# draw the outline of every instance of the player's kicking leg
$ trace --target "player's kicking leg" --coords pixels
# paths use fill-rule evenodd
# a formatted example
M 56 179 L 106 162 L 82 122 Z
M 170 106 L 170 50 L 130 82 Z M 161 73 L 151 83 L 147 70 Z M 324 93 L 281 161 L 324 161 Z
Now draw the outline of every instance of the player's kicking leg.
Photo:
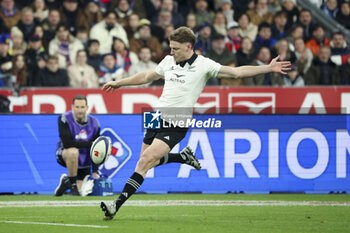
M 165 155 L 169 153 L 170 147 L 164 142 L 158 139 L 154 139 L 151 145 L 144 150 L 141 154 L 134 173 L 128 180 L 124 187 L 124 188 L 117 200 L 111 203 L 101 202 L 100 206 L 105 215 L 104 220 L 111 220 L 115 215 L 119 209 L 128 198 L 136 192 L 136 191 L 141 185 L 149 169 L 150 169 L 159 164 L 159 160 Z
M 186 164 L 193 167 L 197 170 L 201 170 L 201 166 L 198 160 L 195 156 L 190 147 L 188 146 L 187 146 L 179 153 L 169 153 L 165 155 L 165 156 L 161 158 L 159 163 L 157 166 L 170 163 L 179 163 Z

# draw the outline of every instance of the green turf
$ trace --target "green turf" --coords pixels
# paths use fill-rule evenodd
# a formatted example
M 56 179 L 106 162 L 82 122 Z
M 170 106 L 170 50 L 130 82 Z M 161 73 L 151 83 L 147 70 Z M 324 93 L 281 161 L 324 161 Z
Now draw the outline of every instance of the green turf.
M 97 205 L 96 207 L 44 207 L 16 208 L 10 207 L 0 208 L 0 221 L 18 221 L 90 225 L 108 226 L 108 229 L 96 229 L 77 227 L 20 224 L 8 223 L 0 223 L 0 232 L 22 233 L 29 232 L 45 233 L 50 232 L 64 233 L 73 232 L 81 233 L 98 232 L 125 232 L 129 233 L 138 232 L 198 232 L 202 233 L 209 232 L 221 233 L 226 232 L 322 232 L 350 232 L 350 207 L 346 206 L 155 206 L 147 207 L 125 206 L 118 213 L 115 220 L 107 222 L 102 220 L 102 213 Z M 131 200 L 262 200 L 311 201 L 331 201 L 350 202 L 350 195 L 134 195 Z M 89 197 L 85 198 L 65 196 L 59 198 L 48 196 L 0 196 L 0 201 L 67 200 L 95 200 L 112 199 L 103 197 Z

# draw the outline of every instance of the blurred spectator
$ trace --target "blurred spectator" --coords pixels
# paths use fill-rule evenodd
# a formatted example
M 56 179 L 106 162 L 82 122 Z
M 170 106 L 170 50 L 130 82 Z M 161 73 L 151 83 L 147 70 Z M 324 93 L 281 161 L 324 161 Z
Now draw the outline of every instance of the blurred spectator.
M 160 8 L 157 12 L 153 17 L 152 20 L 152 24 L 156 24 L 155 23 L 158 19 L 159 14 L 163 11 L 167 11 L 171 13 L 171 24 L 173 24 L 175 28 L 182 26 L 184 23 L 184 19 L 182 15 L 176 11 L 173 0 L 162 0 L 161 3 Z M 170 25 L 170 21 L 169 24 L 167 25 Z
M 69 66 L 67 70 L 69 78 L 70 87 L 77 88 L 96 88 L 99 86 L 97 74 L 91 66 L 87 64 L 87 54 L 85 50 L 80 50 L 77 52 L 76 59 L 76 64 L 74 65 Z
M 331 51 L 331 60 L 338 66 L 345 65 L 348 58 L 349 56 L 350 58 L 350 50 L 346 43 L 345 38 L 343 33 L 339 31 L 340 32 L 337 32 L 333 33 L 331 43 L 330 41 Z
M 309 2 L 310 2 L 316 6 L 317 8 L 321 8 L 322 4 L 323 4 L 324 0 L 309 0 Z
M 276 12 L 281 10 L 281 7 L 280 0 L 268 0 L 268 11 L 270 12 L 274 15 Z
M 277 40 L 284 38 L 287 36 L 287 16 L 286 12 L 282 11 L 278 11 L 274 16 L 274 22 L 271 26 L 272 38 L 276 39 Z
M 143 0 L 143 6 L 144 6 L 146 11 L 147 19 L 152 19 L 156 13 L 160 8 L 161 4 L 161 0 Z
M 220 7 L 222 12 L 226 18 L 226 20 L 227 24 L 228 24 L 234 21 L 234 11 L 232 7 L 232 1 L 230 0 L 221 0 Z
M 220 34 L 215 34 L 212 38 L 212 45 L 210 50 L 206 53 L 206 57 L 207 57 L 221 64 L 221 65 L 225 65 L 235 67 L 237 63 L 235 55 L 230 52 L 226 49 L 225 42 L 225 36 Z M 220 79 L 220 85 L 226 85 L 233 86 L 240 85 L 241 81 L 240 79 L 224 78 Z M 206 86 L 211 85 L 219 85 L 219 79 L 215 78 L 210 78 L 207 82 Z
M 27 45 L 23 38 L 23 34 L 22 31 L 19 30 L 16 26 L 11 29 L 12 49 L 11 47 L 12 52 L 12 56 L 14 56 L 20 54 L 24 54 L 27 48 Z
M 290 48 L 293 52 L 295 50 L 294 43 L 295 40 L 299 38 L 302 38 L 303 40 L 303 30 L 304 30 L 302 26 L 298 24 L 294 24 L 289 30 L 288 35 L 286 38 L 289 43 Z
M 245 12 L 238 17 L 239 31 L 239 33 L 242 38 L 245 37 L 249 37 L 251 41 L 254 41 L 256 38 L 258 31 L 258 27 L 251 23 L 249 17 Z
M 123 68 L 118 66 L 115 61 L 115 58 L 112 53 L 108 53 L 108 54 L 103 55 L 101 67 L 100 66 L 99 81 L 100 85 L 102 85 L 109 81 L 113 81 L 122 79 L 123 78 L 124 70 Z
M 88 37 L 88 31 L 83 27 L 79 27 L 78 29 L 77 27 L 77 32 L 76 37 L 83 45 L 85 50 L 87 49 Z
M 256 76 L 251 79 L 249 78 L 246 82 L 246 86 L 249 80 L 252 82 L 248 85 L 259 86 L 282 86 L 284 85 L 283 78 L 278 74 L 271 73 L 267 73 L 265 74 L 261 74 Z M 267 47 L 262 47 L 259 52 L 256 61 L 256 65 L 267 65 L 270 63 L 271 59 L 271 53 L 269 48 Z
M 34 34 L 38 35 L 41 38 L 42 42 L 43 47 L 44 45 L 45 50 L 48 50 L 48 45 L 49 41 L 47 37 L 47 33 L 46 35 L 43 27 L 41 24 L 39 24 L 35 26 L 34 30 Z
M 162 45 L 162 49 L 164 56 L 169 54 L 171 50 L 170 47 L 170 43 L 169 39 L 168 39 L 172 31 L 173 32 L 175 30 L 173 25 L 170 25 L 166 27 L 165 30 L 163 41 L 161 44 Z
M 212 34 L 213 34 L 211 25 L 210 24 L 205 22 L 198 26 L 198 33 L 195 45 L 194 44 L 194 49 L 198 55 L 199 54 L 205 55 L 207 52 L 211 47 L 211 38 Z
M 283 86 L 290 87 L 302 87 L 305 85 L 303 77 L 299 74 L 298 68 L 296 65 L 292 65 L 292 66 L 291 70 L 287 71 L 287 74 L 284 75 L 280 74 L 277 75 L 282 76 L 283 82 L 284 82 Z
M 276 43 L 278 41 L 273 38 L 271 38 L 271 29 L 268 23 L 262 23 L 259 25 L 258 34 L 254 42 L 254 49 L 256 52 L 261 50 L 260 49 L 260 48 L 265 47 L 272 48 Z
M 21 16 L 20 9 L 19 11 L 15 5 L 15 4 L 14 0 L 1 0 L 0 14 L 0 18 L 2 18 L 7 29 L 7 31 L 10 31 L 13 26 L 17 25 L 18 21 L 20 20 Z
M 209 23 L 210 21 L 211 23 L 214 17 L 214 12 L 210 11 L 208 8 L 208 4 L 207 0 L 196 0 L 195 3 L 195 13 L 197 25 L 200 25 L 204 23 L 205 22 Z
M 33 33 L 34 35 L 35 26 L 39 24 L 39 21 L 35 19 L 34 18 L 34 14 L 32 9 L 28 7 L 24 7 L 21 12 L 21 19 L 18 21 L 17 26 L 23 33 L 25 42 L 26 40 L 27 42 L 29 38 Z
M 101 56 L 99 53 L 99 41 L 94 39 L 90 39 L 88 42 L 88 59 L 87 64 L 88 64 L 94 68 L 95 72 L 99 72 L 100 67 L 101 63 Z
M 254 9 L 255 7 L 255 0 L 248 0 L 244 1 L 240 0 L 232 0 L 232 7 L 235 11 L 235 15 L 239 14 L 239 15 L 246 12 L 246 11 L 250 9 Z M 238 20 L 237 18 L 236 20 Z
M 338 4 L 337 0 L 326 0 L 324 5 L 321 8 L 324 13 L 330 17 L 334 19 L 335 18 L 338 11 Z
M 128 22 L 125 28 L 127 34 L 128 40 L 132 39 L 136 35 L 138 26 L 140 19 L 138 15 L 133 13 L 134 14 L 129 15 L 127 21 Z
M 306 43 L 306 47 L 308 47 L 310 49 L 314 56 L 317 56 L 318 54 L 319 48 L 324 45 L 325 46 L 330 47 L 330 42 L 325 36 L 325 31 L 322 25 L 316 25 L 313 27 L 312 34 L 312 38 L 308 41 Z
M 49 10 L 54 9 L 59 9 L 62 4 L 62 1 L 52 0 L 45 0 L 46 6 L 47 6 Z
M 127 73 L 128 72 L 131 65 L 137 63 L 138 61 L 137 55 L 133 52 L 128 50 L 128 48 L 125 43 L 121 38 L 115 37 L 113 39 L 112 51 L 114 55 L 115 59 L 116 65 L 123 68 L 125 73 Z
M 197 26 L 196 17 L 193 13 L 189 13 L 186 17 L 185 26 L 186 26 L 193 30 L 194 32 Z
M 147 71 L 153 69 L 157 66 L 157 64 L 151 61 L 151 50 L 147 47 L 142 47 L 140 50 L 139 57 L 139 61 L 136 63 L 132 64 L 127 75 L 130 76 L 134 75 L 140 72 Z M 148 83 L 141 86 L 145 87 L 151 85 Z
M 349 57 L 346 62 L 346 64 L 342 66 L 341 73 L 341 83 L 345 85 L 349 85 L 350 83 L 350 57 Z
M 287 14 L 287 25 L 286 23 L 287 28 L 290 28 L 297 20 L 299 16 L 299 10 L 296 3 L 296 0 L 282 0 L 282 10 L 286 12 Z
M 99 6 L 99 0 L 88 0 L 84 11 L 87 18 L 88 24 L 90 28 L 96 24 L 97 23 L 103 20 L 103 15 L 101 10 Z
M 5 34 L 9 32 L 8 28 L 6 27 L 4 22 L 2 18 L 0 16 L 0 35 L 3 34 Z
M 312 63 L 313 59 L 313 55 L 310 49 L 305 46 L 305 43 L 301 36 L 299 37 L 294 40 L 295 53 L 297 61 L 296 63 L 299 69 L 299 73 L 303 75 L 305 74 L 310 67 Z
M 35 0 L 32 5 L 32 7 L 34 12 L 34 16 L 39 22 L 43 22 L 43 20 L 44 20 L 48 17 L 49 11 L 45 4 L 45 1 L 43 0 Z
M 151 34 L 155 36 L 160 41 L 158 42 L 162 43 L 164 39 L 165 29 L 167 26 L 172 25 L 172 15 L 170 11 L 165 10 L 161 10 L 158 15 L 158 18 L 155 22 L 155 24 L 153 24 L 149 27 L 151 27 Z
M 114 10 L 117 14 L 117 20 L 120 25 L 124 27 L 127 25 L 127 17 L 131 15 L 133 12 L 132 8 L 130 6 L 130 0 L 118 0 L 116 1 L 112 1 L 110 9 Z
M 83 10 L 79 8 L 79 5 L 77 0 L 63 0 L 63 4 L 60 10 L 61 22 L 65 24 L 72 35 L 76 36 L 76 29 L 79 27 L 83 27 L 89 30 L 89 24 Z
M 44 68 L 46 64 L 47 54 L 44 47 L 42 46 L 42 42 L 40 37 L 34 33 L 29 40 L 29 44 L 26 52 L 25 53 L 25 59 L 27 67 L 27 85 L 30 86 L 35 85 L 35 78 L 39 70 Z
M 338 21 L 338 22 L 349 30 L 350 30 L 350 3 L 346 1 L 343 1 L 340 6 L 340 12 L 339 10 L 336 16 L 336 21 Z
M 273 55 L 274 57 L 278 55 L 280 56 L 279 60 L 282 61 L 289 61 L 294 64 L 296 61 L 296 57 L 294 52 L 290 50 L 290 48 L 287 40 L 285 39 L 280 39 L 275 45 L 275 49 L 276 49 L 275 53 L 277 53 Z
M 239 26 L 237 22 L 233 21 L 227 25 L 227 36 L 225 42 L 226 40 L 226 47 L 228 50 L 230 52 L 234 54 L 236 54 L 236 53 L 240 46 L 242 39 L 242 38 L 239 34 Z
M 134 38 L 130 40 L 130 51 L 132 51 L 136 54 L 138 54 L 139 53 L 141 48 L 146 46 L 150 48 L 152 52 L 152 61 L 156 62 L 157 64 L 163 58 L 163 54 L 161 45 L 159 41 L 156 37 L 151 35 L 151 31 L 150 27 L 151 27 L 150 21 L 146 19 L 143 19 L 139 21 L 138 32 L 139 38 Z
M 58 10 L 56 9 L 51 9 L 49 12 L 48 18 L 43 21 L 43 24 L 44 32 L 49 43 L 56 35 L 56 29 L 60 22 L 60 15 Z
M 77 51 L 83 49 L 84 47 L 82 43 L 72 35 L 70 33 L 66 25 L 65 24 L 61 24 L 57 27 L 56 36 L 49 44 L 49 53 L 51 56 L 56 55 L 58 59 L 60 68 L 66 68 L 70 65 L 75 63 Z
M 312 21 L 312 15 L 310 11 L 306 9 L 304 9 L 300 11 L 298 23 L 303 27 L 304 31 L 303 37 L 304 41 L 308 41 L 312 36 L 312 30 L 313 26 Z
M 99 41 L 100 43 L 100 54 L 103 54 L 111 52 L 112 43 L 113 41 L 112 40 L 113 36 L 121 38 L 125 41 L 128 46 L 129 43 L 127 37 L 126 31 L 124 29 L 121 25 L 117 23 L 117 16 L 115 12 L 113 11 L 107 11 L 104 16 L 104 20 L 96 24 L 91 28 L 90 33 L 90 39 L 95 39 Z
M 39 71 L 37 75 L 36 86 L 55 87 L 65 86 L 68 87 L 69 85 L 69 78 L 65 69 L 61 69 L 59 68 L 59 64 L 58 57 L 54 56 L 49 56 L 47 62 L 47 64 L 45 68 L 40 70 Z
M 273 22 L 273 15 L 268 10 L 268 0 L 257 0 L 257 5 L 256 3 L 255 9 L 251 9 L 247 11 L 247 15 L 250 17 L 251 23 L 252 23 L 257 26 L 264 22 L 270 24 Z
M 1 36 L 0 34 L 0 87 L 12 87 L 12 84 L 10 72 L 13 65 L 12 63 L 12 59 L 9 53 L 9 49 L 10 35 L 6 34 L 2 34 Z
M 14 56 L 12 62 L 13 62 L 13 66 L 11 71 L 12 79 L 14 83 L 13 87 L 18 90 L 19 88 L 24 86 L 28 86 L 27 81 L 27 69 L 24 56 L 21 54 L 19 54 Z
M 244 37 L 241 42 L 241 45 L 236 54 L 237 62 L 237 66 L 252 65 L 253 65 L 255 59 L 254 52 L 253 43 L 249 37 Z M 243 83 L 244 81 L 246 79 L 243 79 Z
M 225 15 L 221 12 L 216 12 L 212 22 L 213 29 L 214 29 L 216 33 L 226 36 L 227 34 L 226 26 L 227 28 L 227 23 Z
M 330 48 L 326 46 L 321 46 L 319 50 L 318 56 L 315 58 L 311 66 L 307 72 L 304 77 L 305 83 L 307 85 L 340 85 L 341 83 L 339 71 L 337 68 L 336 64 L 333 63 L 330 59 L 331 51 L 330 53 Z

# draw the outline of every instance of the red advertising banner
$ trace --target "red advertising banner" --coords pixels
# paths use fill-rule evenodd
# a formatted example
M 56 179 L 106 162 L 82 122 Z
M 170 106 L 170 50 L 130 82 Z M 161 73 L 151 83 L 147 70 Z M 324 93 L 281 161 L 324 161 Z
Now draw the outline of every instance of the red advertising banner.
M 273 88 L 257 87 L 252 88 L 242 87 L 209 87 L 204 89 L 194 108 L 194 112 L 199 113 L 231 113 L 256 114 L 329 114 L 350 113 L 350 87 L 316 87 L 294 88 L 272 87 Z M 12 96 L 12 92 L 7 90 L 0 90 L 0 94 L 7 96 L 11 101 L 10 109 L 15 113 L 62 113 L 71 109 L 72 98 L 79 93 L 87 96 L 90 110 L 94 113 L 121 113 L 126 114 L 141 113 L 143 108 L 148 108 L 157 106 L 158 99 L 162 92 L 162 87 L 152 87 L 150 88 L 125 88 L 119 89 L 113 93 L 107 93 L 97 89 L 46 88 L 44 89 L 35 88 L 22 90 L 20 96 Z

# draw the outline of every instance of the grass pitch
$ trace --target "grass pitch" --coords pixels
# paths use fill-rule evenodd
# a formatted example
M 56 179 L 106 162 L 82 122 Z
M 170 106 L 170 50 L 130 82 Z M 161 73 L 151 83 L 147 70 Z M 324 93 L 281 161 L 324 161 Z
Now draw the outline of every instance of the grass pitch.
M 103 214 L 98 205 L 100 200 L 112 200 L 117 197 L 77 197 L 65 196 L 61 197 L 45 196 L 0 196 L 0 233 L 34 232 L 38 233 L 45 232 L 62 233 L 75 232 L 79 233 L 102 232 L 202 232 L 285 232 L 350 232 L 350 195 L 134 195 L 120 210 L 113 221 L 102 221 Z

